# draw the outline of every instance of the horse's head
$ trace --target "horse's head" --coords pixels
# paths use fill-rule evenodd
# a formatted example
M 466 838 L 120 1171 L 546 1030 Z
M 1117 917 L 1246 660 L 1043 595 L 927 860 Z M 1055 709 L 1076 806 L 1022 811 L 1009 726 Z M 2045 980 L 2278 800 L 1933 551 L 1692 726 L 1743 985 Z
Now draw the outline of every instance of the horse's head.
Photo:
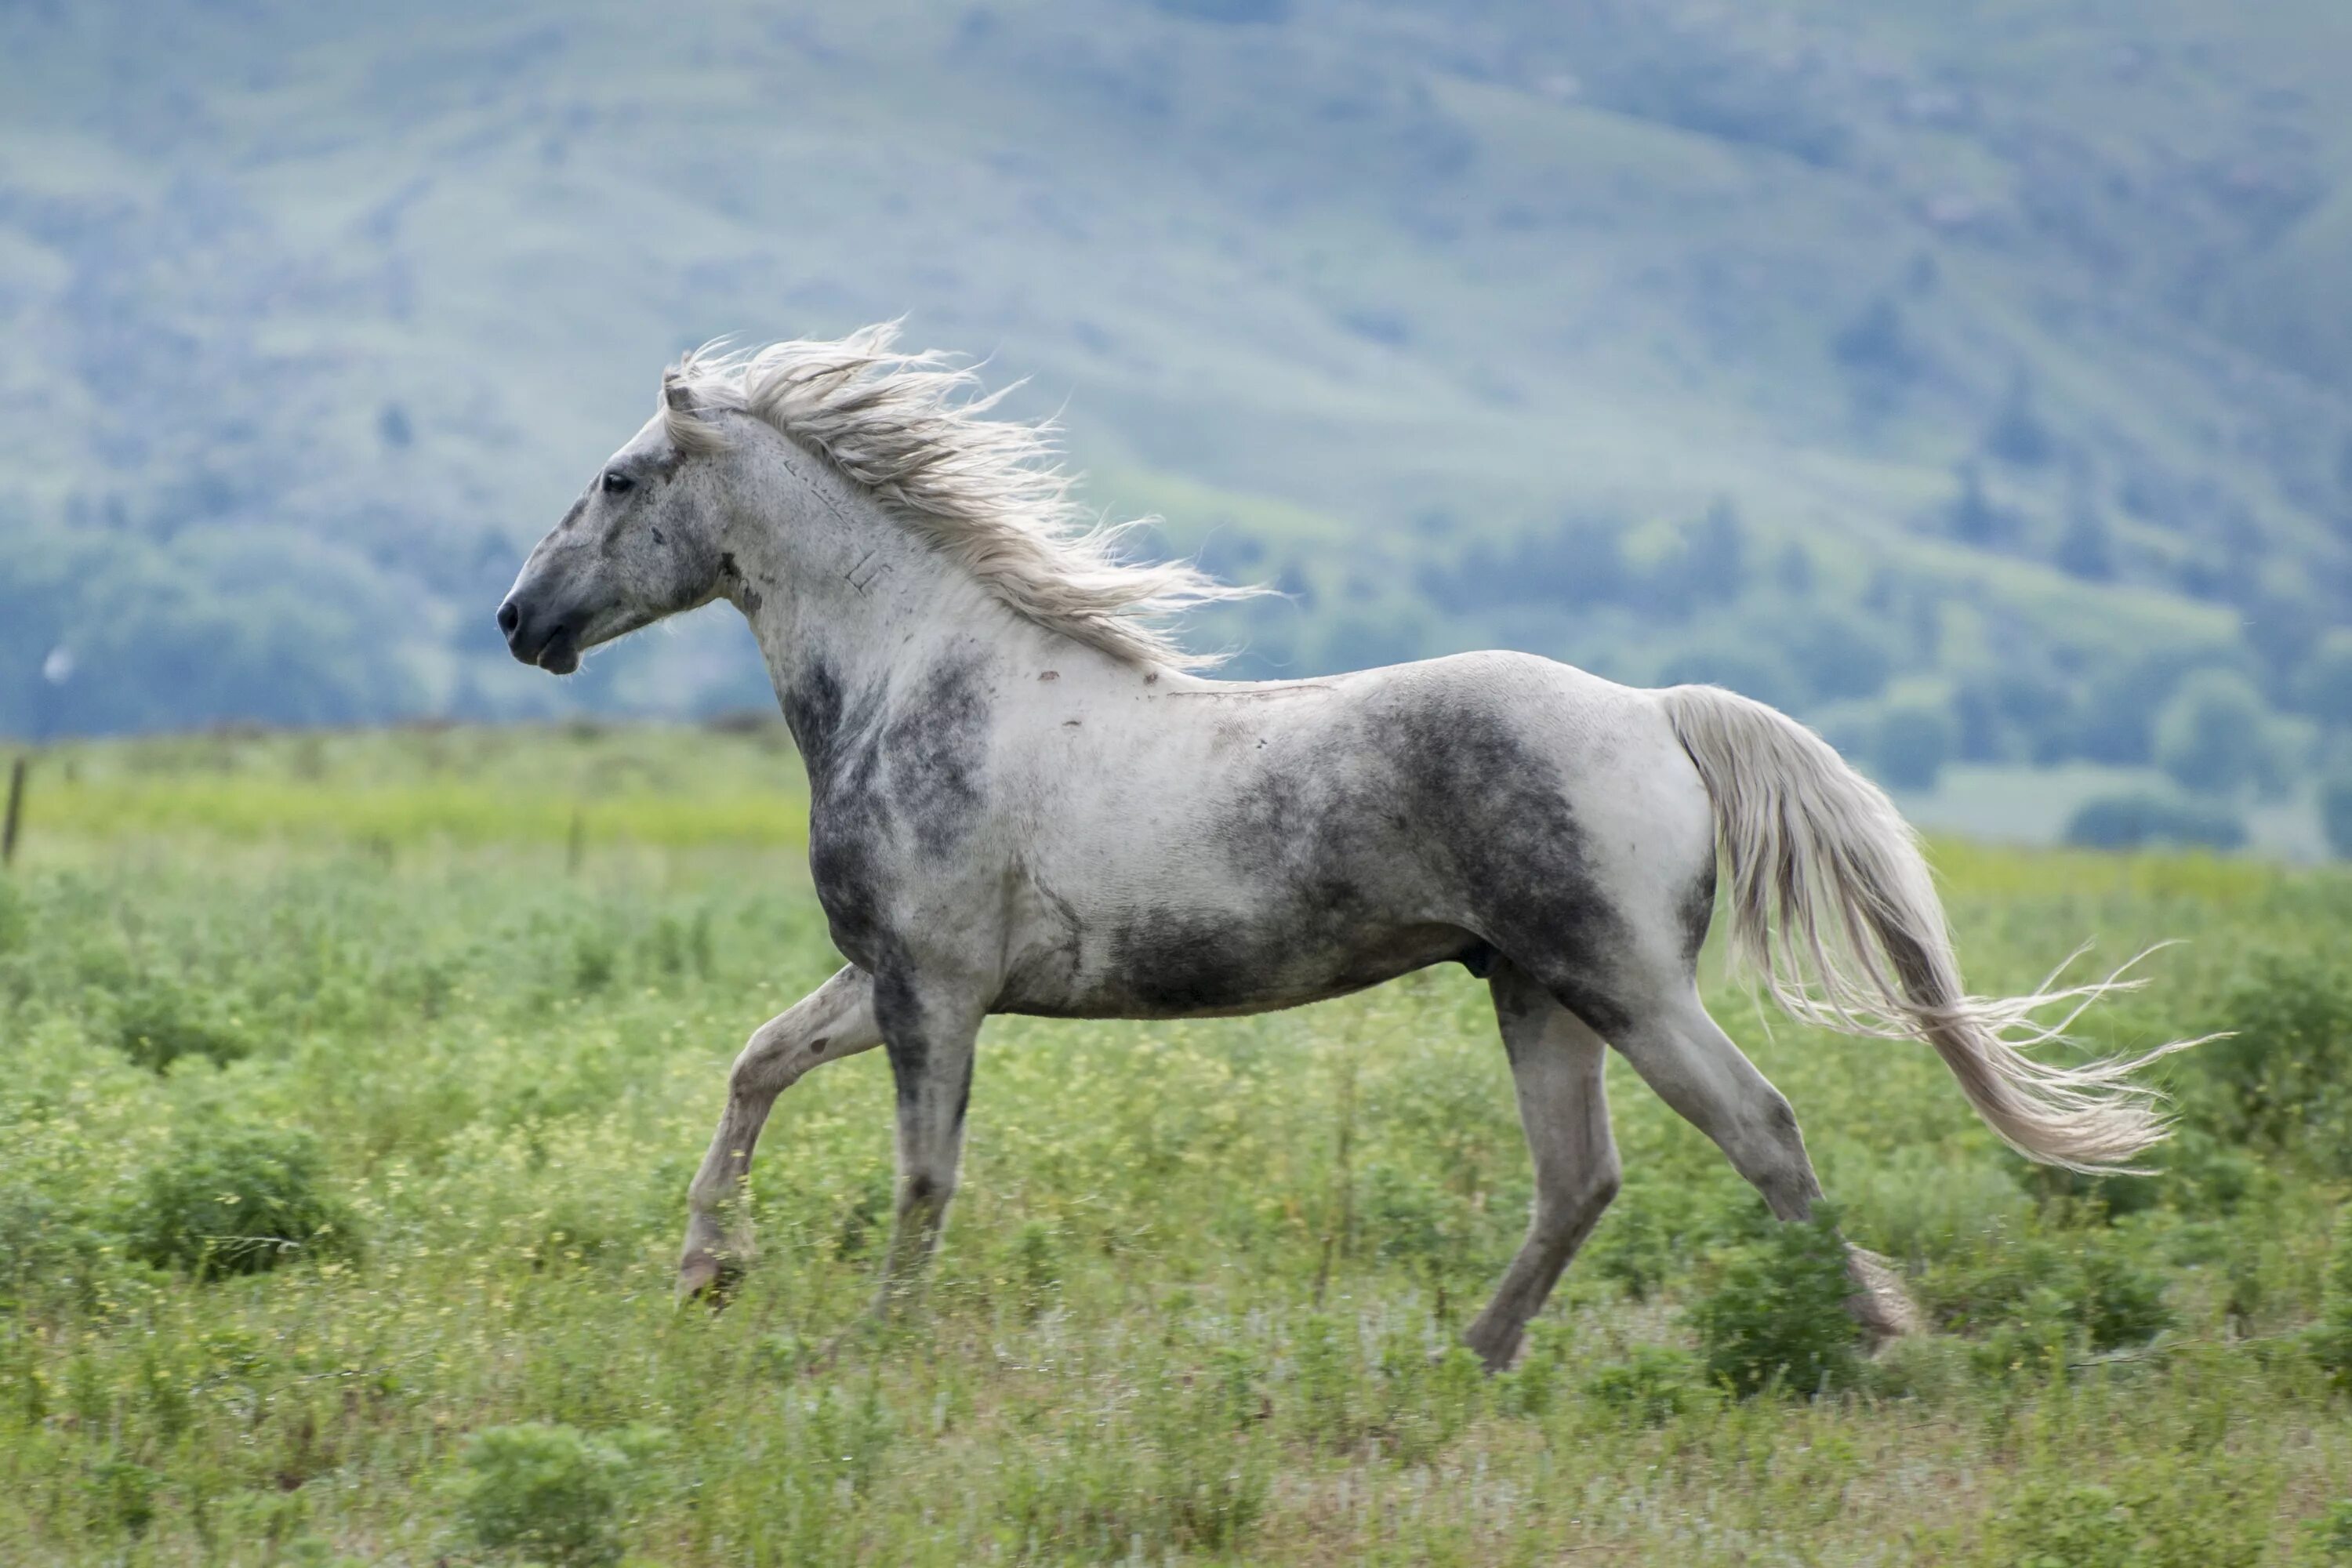
M 573 672 L 587 649 L 719 596 L 727 562 L 720 537 L 719 477 L 709 458 L 720 447 L 715 429 L 701 421 L 687 382 L 674 375 L 664 382 L 665 407 L 605 463 L 561 521 L 536 546 L 496 615 L 514 658 L 559 675 Z

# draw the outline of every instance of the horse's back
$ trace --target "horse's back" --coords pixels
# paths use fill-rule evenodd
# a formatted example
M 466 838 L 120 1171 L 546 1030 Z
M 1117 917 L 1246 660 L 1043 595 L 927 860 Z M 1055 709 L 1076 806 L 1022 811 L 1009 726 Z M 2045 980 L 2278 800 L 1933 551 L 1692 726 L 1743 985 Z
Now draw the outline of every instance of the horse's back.
M 1546 658 L 1492 653 L 1464 655 L 1311 681 L 1254 683 L 1178 681 L 1097 729 L 1093 762 L 1039 770 L 1037 788 L 1055 799 L 1024 860 L 1034 918 L 1008 990 L 1020 1011 L 1155 1014 L 1249 1011 L 1351 990 L 1432 963 L 1555 950 L 1593 952 L 1680 943 L 1678 913 L 1714 851 L 1704 788 L 1651 696 Z M 1076 758 L 1087 721 L 1066 742 Z

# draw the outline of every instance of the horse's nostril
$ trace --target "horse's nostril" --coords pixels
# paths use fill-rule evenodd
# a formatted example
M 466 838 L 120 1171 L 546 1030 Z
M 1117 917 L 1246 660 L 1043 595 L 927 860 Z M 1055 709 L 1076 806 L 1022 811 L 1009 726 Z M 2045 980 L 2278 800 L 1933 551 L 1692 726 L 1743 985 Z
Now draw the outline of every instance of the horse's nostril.
M 509 637 L 513 636 L 520 624 L 521 616 L 520 609 L 516 603 L 510 600 L 501 605 L 497 614 L 497 623 L 502 633 Z

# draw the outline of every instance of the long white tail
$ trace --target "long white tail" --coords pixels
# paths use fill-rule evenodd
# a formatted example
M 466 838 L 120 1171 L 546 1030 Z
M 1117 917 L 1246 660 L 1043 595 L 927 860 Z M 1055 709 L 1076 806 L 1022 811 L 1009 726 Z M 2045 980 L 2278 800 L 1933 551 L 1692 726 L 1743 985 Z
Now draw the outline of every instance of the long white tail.
M 2049 987 L 2026 996 L 1982 999 L 1964 993 L 1941 905 L 1916 835 L 1884 795 L 1813 731 L 1770 707 L 1713 686 L 1680 686 L 1656 693 L 1713 798 L 1722 854 L 1729 870 L 1733 952 L 1758 973 L 1779 1005 L 1801 1020 L 1849 1033 L 1923 1039 L 1933 1045 L 1984 1121 L 2007 1142 L 2032 1159 L 2087 1173 L 2120 1169 L 2167 1134 L 2157 1092 L 2130 1079 L 2139 1068 L 2197 1041 L 2174 1042 L 2140 1056 L 2066 1068 L 2036 1059 L 2024 1048 L 2053 1042 L 2091 1001 L 2133 984 L 2116 973 L 2085 985 Z M 2053 1025 L 2037 1024 L 2035 1015 L 2063 1004 L 2069 1010 Z

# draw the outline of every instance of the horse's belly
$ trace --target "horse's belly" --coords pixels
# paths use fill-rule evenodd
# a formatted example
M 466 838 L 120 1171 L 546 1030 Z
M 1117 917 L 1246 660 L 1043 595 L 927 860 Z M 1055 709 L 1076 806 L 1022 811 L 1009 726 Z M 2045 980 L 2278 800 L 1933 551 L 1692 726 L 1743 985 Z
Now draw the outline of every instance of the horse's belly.
M 1118 920 L 1098 940 L 1014 966 L 998 1011 L 1051 1016 L 1150 1018 L 1243 1015 L 1289 1007 L 1360 990 L 1433 964 L 1455 960 L 1481 970 L 1486 949 L 1482 940 L 1461 928 L 1441 923 L 1405 923 L 1340 931 L 1318 930 L 1311 921 L 1258 921 L 1221 914 L 1156 909 Z

